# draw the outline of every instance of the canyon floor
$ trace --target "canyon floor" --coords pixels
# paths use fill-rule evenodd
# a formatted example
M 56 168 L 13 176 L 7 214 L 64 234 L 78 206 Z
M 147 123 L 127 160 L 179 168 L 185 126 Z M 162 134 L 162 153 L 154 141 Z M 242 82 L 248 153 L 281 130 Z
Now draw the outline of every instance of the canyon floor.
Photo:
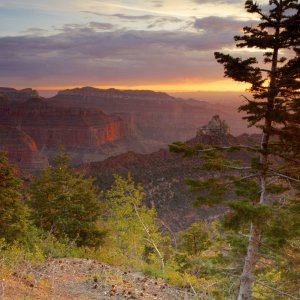
M 0 289 L 0 299 L 21 300 L 19 299 L 54 300 L 76 300 L 99 299 L 103 300 L 108 299 L 158 299 L 165 300 L 196 299 L 190 290 L 171 286 L 163 280 L 148 276 L 142 273 L 133 273 L 125 270 L 121 270 L 98 262 L 94 260 L 71 258 L 66 258 L 62 259 L 52 259 L 35 266 L 25 265 L 17 270 L 11 275 L 4 278 L 0 275 L 1 284 Z

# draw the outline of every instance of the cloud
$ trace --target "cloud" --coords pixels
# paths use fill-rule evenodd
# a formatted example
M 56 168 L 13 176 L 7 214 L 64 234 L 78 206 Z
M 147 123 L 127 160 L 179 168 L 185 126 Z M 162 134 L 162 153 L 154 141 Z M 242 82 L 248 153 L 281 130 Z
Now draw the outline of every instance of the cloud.
M 114 25 L 110 23 L 109 23 L 93 22 L 95 21 L 91 22 L 90 21 L 89 25 L 91 28 L 103 30 L 111 30 L 115 28 L 115 25 Z
M 196 3 L 201 4 L 208 4 L 206 3 L 215 4 L 234 4 L 236 3 L 241 4 L 241 0 L 213 0 L 215 1 L 209 0 L 192 0 Z
M 176 17 L 158 17 L 160 18 L 155 18 L 157 19 L 146 27 L 149 29 L 151 29 L 156 27 L 160 27 L 160 28 L 167 24 L 172 23 L 179 23 L 184 22 L 183 20 Z
M 228 31 L 237 32 L 247 25 L 251 25 L 251 23 L 249 20 L 248 22 L 242 21 L 232 18 L 227 17 L 227 18 L 223 17 L 211 16 L 210 17 L 200 18 L 196 18 L 194 24 L 193 22 L 193 27 L 198 30 L 203 29 L 209 31 Z M 251 22 L 254 23 L 254 21 Z
M 32 28 L 29 28 L 23 31 L 23 33 L 25 33 L 27 35 L 42 35 L 48 33 L 49 31 L 45 29 L 34 27 L 30 27 Z
M 66 24 L 60 28 L 53 27 L 56 31 L 65 32 L 63 33 L 72 32 L 80 32 L 85 33 L 83 32 L 103 31 L 109 31 L 116 30 L 118 27 L 115 25 L 110 23 L 102 22 L 98 22 L 92 21 L 87 24 Z
M 82 11 L 80 12 L 91 14 L 98 16 L 105 17 L 115 17 L 123 20 L 136 21 L 144 21 L 156 19 L 158 17 L 155 15 L 146 14 L 144 15 L 129 15 L 120 13 L 114 14 L 105 14 L 92 11 Z
M 83 11 L 81 12 L 92 14 L 103 17 L 114 17 L 122 20 L 131 21 L 144 21 L 142 22 L 148 21 L 152 21 L 155 23 L 167 23 L 169 22 L 174 23 L 178 23 L 184 21 L 174 16 L 164 16 L 147 14 L 141 15 L 131 15 L 118 13 L 116 14 L 104 14 L 96 12 L 90 11 Z
M 113 14 L 109 16 L 120 18 L 118 19 L 134 21 L 139 20 L 143 21 L 150 20 L 157 18 L 157 16 L 146 14 L 148 15 L 130 15 L 118 13 L 119 14 Z
M 164 4 L 162 0 L 153 0 L 150 2 L 154 5 L 152 6 L 155 7 L 160 8 L 164 6 Z
M 64 27 L 64 31 L 51 36 L 26 36 L 4 37 L 0 38 L 0 80 L 7 85 L 46 85 L 113 83 L 117 84 L 165 82 L 183 78 L 201 78 L 205 80 L 211 80 L 216 77 L 222 78 L 222 68 L 214 61 L 213 54 L 214 50 L 232 45 L 232 32 L 217 31 L 213 32 L 178 32 L 162 30 L 153 31 L 139 30 L 100 31 L 96 29 L 109 29 L 110 24 L 91 22 L 85 28 L 81 25 L 72 24 Z

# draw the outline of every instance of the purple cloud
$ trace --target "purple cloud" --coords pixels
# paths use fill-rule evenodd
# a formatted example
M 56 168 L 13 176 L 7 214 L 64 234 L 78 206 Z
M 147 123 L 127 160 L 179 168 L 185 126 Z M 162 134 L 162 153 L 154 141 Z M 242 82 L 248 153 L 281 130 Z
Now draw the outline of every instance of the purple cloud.
M 214 50 L 229 46 L 233 43 L 231 27 L 226 31 L 193 32 L 188 31 L 184 32 L 132 30 L 114 31 L 97 31 L 96 28 L 109 30 L 110 24 L 91 22 L 87 27 L 79 26 L 67 26 L 63 32 L 50 36 L 27 36 L 5 37 L 0 38 L 0 81 L 6 85 L 52 85 L 75 84 L 99 84 L 115 82 L 115 84 L 139 84 L 168 81 L 183 78 L 200 78 L 210 80 L 216 77 L 222 78 L 222 68 L 214 61 L 213 54 Z
M 226 31 L 239 32 L 245 25 L 249 26 L 256 22 L 252 21 L 251 23 L 250 21 L 246 22 L 227 17 L 227 18 L 223 17 L 211 16 L 210 17 L 200 18 L 196 18 L 194 23 L 193 25 L 195 29 L 203 29 L 209 31 Z

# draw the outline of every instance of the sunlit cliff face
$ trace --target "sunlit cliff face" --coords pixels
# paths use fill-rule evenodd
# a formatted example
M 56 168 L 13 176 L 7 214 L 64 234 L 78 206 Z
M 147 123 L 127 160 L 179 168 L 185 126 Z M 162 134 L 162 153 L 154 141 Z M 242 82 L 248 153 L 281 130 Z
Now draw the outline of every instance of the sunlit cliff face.
M 149 89 L 167 91 L 190 91 L 194 90 L 229 91 L 243 90 L 245 86 L 236 84 L 224 79 L 222 67 L 215 62 L 213 53 L 223 49 L 230 50 L 233 46 L 233 36 L 239 34 L 242 26 L 256 24 L 245 12 L 242 0 L 151 0 L 147 1 L 131 0 L 108 1 L 94 0 L 60 0 L 46 1 L 30 0 L 26 1 L 16 0 L 3 0 L 0 4 L 0 65 L 3 66 L 0 70 L 1 85 L 21 88 L 29 86 L 42 90 L 91 85 L 105 88 L 110 87 L 138 89 Z M 264 5 L 264 0 L 259 2 Z

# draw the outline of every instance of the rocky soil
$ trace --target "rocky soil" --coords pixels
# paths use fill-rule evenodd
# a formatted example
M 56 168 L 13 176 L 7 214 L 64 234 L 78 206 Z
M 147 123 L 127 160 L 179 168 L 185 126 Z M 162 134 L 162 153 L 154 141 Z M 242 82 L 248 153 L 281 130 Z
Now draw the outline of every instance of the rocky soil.
M 19 269 L 9 277 L 4 279 L 0 277 L 0 299 L 8 299 L 12 300 L 27 299 L 36 299 L 40 300 L 59 299 L 97 299 L 101 300 L 110 299 L 161 299 L 165 300 L 196 299 L 190 290 L 171 286 L 161 279 L 157 279 L 146 275 L 142 273 L 133 273 L 125 271 L 88 259 L 66 258 L 64 259 L 52 259 L 34 267 L 29 265 Z

